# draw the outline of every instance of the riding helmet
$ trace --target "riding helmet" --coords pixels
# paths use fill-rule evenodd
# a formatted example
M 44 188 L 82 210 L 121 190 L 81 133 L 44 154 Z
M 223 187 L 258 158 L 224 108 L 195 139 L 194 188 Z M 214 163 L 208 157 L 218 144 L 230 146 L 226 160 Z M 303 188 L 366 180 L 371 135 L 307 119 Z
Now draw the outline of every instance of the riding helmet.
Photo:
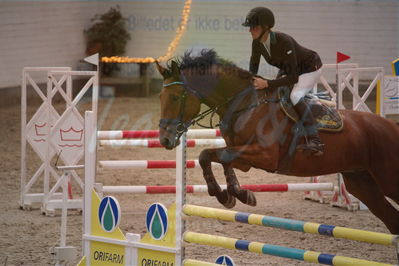
M 263 26 L 267 26 L 270 28 L 274 27 L 275 21 L 274 16 L 271 10 L 265 7 L 256 7 L 252 9 L 251 9 L 247 15 L 245 21 L 242 25 L 242 26 L 247 27 L 251 27 L 251 28 L 255 27 L 259 25 Z

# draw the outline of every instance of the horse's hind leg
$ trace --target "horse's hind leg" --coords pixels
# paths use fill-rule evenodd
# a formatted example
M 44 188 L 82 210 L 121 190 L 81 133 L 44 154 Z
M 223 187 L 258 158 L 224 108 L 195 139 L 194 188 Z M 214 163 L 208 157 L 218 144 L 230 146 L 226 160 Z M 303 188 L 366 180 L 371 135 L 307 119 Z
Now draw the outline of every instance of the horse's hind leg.
M 364 203 L 374 215 L 380 219 L 386 226 L 392 234 L 399 234 L 399 211 L 394 208 L 386 199 L 380 187 L 374 180 L 372 175 L 367 171 L 359 171 L 357 172 L 350 172 L 342 173 L 343 175 L 345 184 L 348 191 Z
M 384 169 L 380 169 L 376 171 L 372 170 L 370 172 L 374 179 L 381 189 L 383 193 L 386 197 L 388 197 L 398 204 L 399 206 L 399 165 L 395 165 L 395 163 L 392 163 L 392 165 L 387 165 Z

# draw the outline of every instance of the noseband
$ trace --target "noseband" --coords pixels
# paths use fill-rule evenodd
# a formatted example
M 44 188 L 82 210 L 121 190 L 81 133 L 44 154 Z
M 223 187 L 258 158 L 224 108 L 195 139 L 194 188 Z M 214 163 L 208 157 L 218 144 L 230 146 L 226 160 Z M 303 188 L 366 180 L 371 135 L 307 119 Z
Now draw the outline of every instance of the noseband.
M 174 81 L 176 82 L 172 82 L 167 84 L 163 84 L 163 87 L 168 87 L 174 85 L 183 85 L 184 87 L 184 83 L 180 81 Z

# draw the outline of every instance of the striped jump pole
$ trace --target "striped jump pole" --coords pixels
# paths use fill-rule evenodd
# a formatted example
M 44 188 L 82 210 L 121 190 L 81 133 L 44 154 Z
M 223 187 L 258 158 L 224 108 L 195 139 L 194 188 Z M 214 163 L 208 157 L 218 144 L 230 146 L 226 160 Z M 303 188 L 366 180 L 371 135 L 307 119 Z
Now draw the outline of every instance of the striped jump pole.
M 241 185 L 242 188 L 250 190 L 254 192 L 277 192 L 300 191 L 334 191 L 334 183 L 296 183 L 294 184 L 253 184 Z M 176 191 L 176 186 L 104 186 L 99 188 L 99 190 L 106 193 L 135 193 L 158 194 L 174 194 Z M 186 193 L 200 193 L 207 192 L 208 190 L 206 185 L 186 185 Z M 227 189 L 227 185 L 219 185 L 223 189 Z
M 288 230 L 315 234 L 328 236 L 376 244 L 391 246 L 397 246 L 398 242 L 398 236 L 390 234 L 380 233 L 363 230 L 342 227 L 301 221 L 297 220 L 287 219 L 270 216 L 266 216 L 241 212 L 191 205 L 185 205 L 183 208 L 183 213 L 187 215 L 233 222 L 237 222 L 268 227 L 278 228 Z
M 183 236 L 184 241 L 197 244 L 231 249 L 236 250 L 247 251 L 255 253 L 264 254 L 309 262 L 330 265 L 342 266 L 353 265 L 360 265 L 364 266 L 369 265 L 379 266 L 386 265 L 392 265 L 377 262 L 341 256 L 323 253 L 300 249 L 286 247 L 282 246 L 266 244 L 258 242 L 253 242 L 245 240 L 240 240 L 232 238 L 192 232 L 186 231 Z
M 99 142 L 100 146 L 108 146 L 119 147 L 130 146 L 136 147 L 159 148 L 163 148 L 159 140 L 145 139 L 124 139 L 120 140 L 119 139 L 115 140 L 100 140 Z M 224 139 L 218 138 L 220 139 L 191 139 L 187 140 L 187 147 L 201 147 L 208 146 L 219 147 L 223 147 L 226 145 Z
M 171 169 L 176 168 L 176 160 L 112 160 L 110 161 L 99 161 L 100 168 L 107 169 Z M 186 160 L 186 168 L 199 168 L 200 166 L 198 160 Z M 212 166 L 222 166 L 216 163 L 212 163 Z
M 159 138 L 159 130 L 139 130 L 135 131 L 131 130 L 113 130 L 111 131 L 98 131 L 97 133 L 98 139 L 124 139 L 147 138 Z M 221 137 L 220 130 L 214 129 L 189 129 L 187 133 L 187 138 L 208 138 Z

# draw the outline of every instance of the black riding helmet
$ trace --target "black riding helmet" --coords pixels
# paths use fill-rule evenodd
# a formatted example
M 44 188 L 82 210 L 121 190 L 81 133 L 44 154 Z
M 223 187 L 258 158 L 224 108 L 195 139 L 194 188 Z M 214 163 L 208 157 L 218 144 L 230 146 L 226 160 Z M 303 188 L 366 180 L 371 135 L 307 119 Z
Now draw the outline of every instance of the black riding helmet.
M 245 21 L 242 25 L 242 26 L 247 27 L 251 27 L 251 28 L 255 27 L 259 25 L 264 26 L 268 26 L 266 27 L 271 28 L 274 26 L 275 22 L 274 16 L 271 10 L 265 7 L 256 7 L 252 9 L 251 9 L 247 15 Z

